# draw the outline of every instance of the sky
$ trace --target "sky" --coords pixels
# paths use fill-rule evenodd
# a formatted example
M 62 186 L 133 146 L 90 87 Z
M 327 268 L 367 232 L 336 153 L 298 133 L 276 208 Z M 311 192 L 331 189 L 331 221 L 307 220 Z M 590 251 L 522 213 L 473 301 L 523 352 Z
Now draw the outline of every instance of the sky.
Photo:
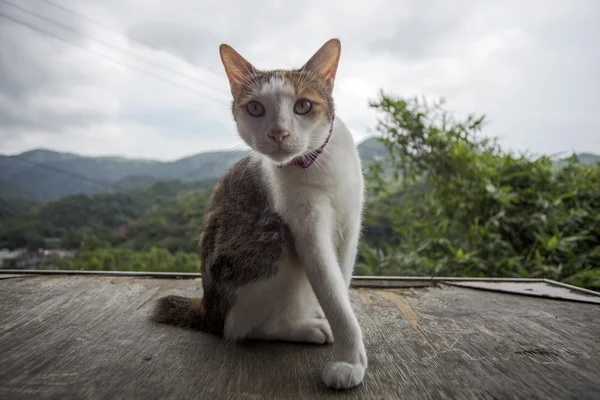
M 230 109 L 231 96 L 217 48 L 222 43 L 230 44 L 259 69 L 301 67 L 326 40 L 336 36 L 342 43 L 342 53 L 335 85 L 336 114 L 346 122 L 358 142 L 374 134 L 378 116 L 368 103 L 378 98 L 380 90 L 399 96 L 445 97 L 448 108 L 459 116 L 474 113 L 488 116 L 484 134 L 500 138 L 500 144 L 514 151 L 551 154 L 576 151 L 600 153 L 600 51 L 596 41 L 600 36 L 600 2 L 596 0 L 497 0 L 368 0 L 306 0 L 302 2 L 267 1 L 127 0 L 0 0 L 0 154 L 13 154 L 39 148 L 90 155 L 121 155 L 129 157 L 172 160 L 204 151 L 245 149 L 236 132 Z

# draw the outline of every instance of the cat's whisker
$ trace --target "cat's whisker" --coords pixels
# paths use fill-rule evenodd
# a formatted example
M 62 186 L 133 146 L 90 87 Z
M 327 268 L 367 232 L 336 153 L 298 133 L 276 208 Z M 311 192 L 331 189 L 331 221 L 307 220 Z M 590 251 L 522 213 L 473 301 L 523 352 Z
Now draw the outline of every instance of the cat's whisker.
M 322 168 L 321 169 L 329 176 L 331 183 L 331 184 L 335 189 L 336 184 L 335 180 L 331 175 L 329 171 L 329 168 L 326 162 L 325 158 L 318 158 L 315 162 L 317 166 Z
M 238 163 L 235 164 L 233 170 L 231 172 L 232 175 L 235 175 L 236 173 L 236 171 L 242 164 L 238 162 Z M 230 180 L 229 184 L 229 190 L 231 190 L 233 182 L 233 180 Z
M 247 165 L 245 169 L 243 170 L 241 175 L 240 180 L 243 180 L 243 178 L 246 172 L 251 165 L 251 163 L 247 163 Z
M 228 152 L 233 152 L 241 148 L 246 144 L 242 143 L 237 145 L 236 145 L 231 148 L 226 151 Z M 221 158 L 223 157 L 225 153 L 223 152 L 218 152 L 211 160 L 211 162 L 216 160 L 217 158 Z M 216 163 L 210 175 L 210 179 L 212 179 L 217 169 L 218 165 Z M 228 169 L 232 165 L 228 165 L 227 164 L 226 169 Z

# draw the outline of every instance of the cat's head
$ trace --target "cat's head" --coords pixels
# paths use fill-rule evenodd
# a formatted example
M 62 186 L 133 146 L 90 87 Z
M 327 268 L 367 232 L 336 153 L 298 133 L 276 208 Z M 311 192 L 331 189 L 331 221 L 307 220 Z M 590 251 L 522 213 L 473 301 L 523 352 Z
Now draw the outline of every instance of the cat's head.
M 285 164 L 298 156 L 305 155 L 321 147 L 328 136 L 334 115 L 334 105 L 332 97 L 333 86 L 341 51 L 340 41 L 332 38 L 322 46 L 301 69 L 293 70 L 280 70 L 266 71 L 258 70 L 231 47 L 225 44 L 220 46 L 220 54 L 230 85 L 233 98 L 232 110 L 240 136 L 250 147 L 279 164 Z

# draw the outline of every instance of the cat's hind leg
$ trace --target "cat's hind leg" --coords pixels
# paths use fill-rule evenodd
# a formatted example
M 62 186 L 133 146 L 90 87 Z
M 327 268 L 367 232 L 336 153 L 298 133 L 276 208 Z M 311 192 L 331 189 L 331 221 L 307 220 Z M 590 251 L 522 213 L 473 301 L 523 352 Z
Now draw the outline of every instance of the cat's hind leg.
M 304 271 L 293 264 L 288 262 L 280 265 L 277 272 L 274 276 L 251 283 L 236 290 L 234 304 L 227 316 L 224 333 L 226 338 L 232 340 L 246 339 L 275 340 L 324 344 L 333 342 L 333 336 L 329 322 L 325 318 Z
M 333 342 L 333 335 L 329 324 L 326 319 L 312 318 L 310 319 L 287 319 L 270 321 L 263 325 L 249 332 L 246 338 L 250 339 L 267 340 L 276 340 L 294 342 L 322 344 Z

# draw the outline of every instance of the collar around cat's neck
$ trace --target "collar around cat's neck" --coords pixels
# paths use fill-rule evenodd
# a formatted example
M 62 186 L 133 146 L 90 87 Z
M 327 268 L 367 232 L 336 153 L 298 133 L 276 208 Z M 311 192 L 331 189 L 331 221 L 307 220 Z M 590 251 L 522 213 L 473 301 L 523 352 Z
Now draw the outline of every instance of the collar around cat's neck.
M 322 146 L 317 149 L 312 151 L 307 154 L 297 157 L 285 165 L 290 167 L 295 166 L 299 166 L 303 169 L 310 167 L 315 161 L 319 155 L 323 153 L 325 147 L 328 143 L 332 135 L 334 126 L 335 116 L 333 116 L 330 126 L 329 133 L 325 141 Z M 280 169 L 283 166 L 279 166 Z

